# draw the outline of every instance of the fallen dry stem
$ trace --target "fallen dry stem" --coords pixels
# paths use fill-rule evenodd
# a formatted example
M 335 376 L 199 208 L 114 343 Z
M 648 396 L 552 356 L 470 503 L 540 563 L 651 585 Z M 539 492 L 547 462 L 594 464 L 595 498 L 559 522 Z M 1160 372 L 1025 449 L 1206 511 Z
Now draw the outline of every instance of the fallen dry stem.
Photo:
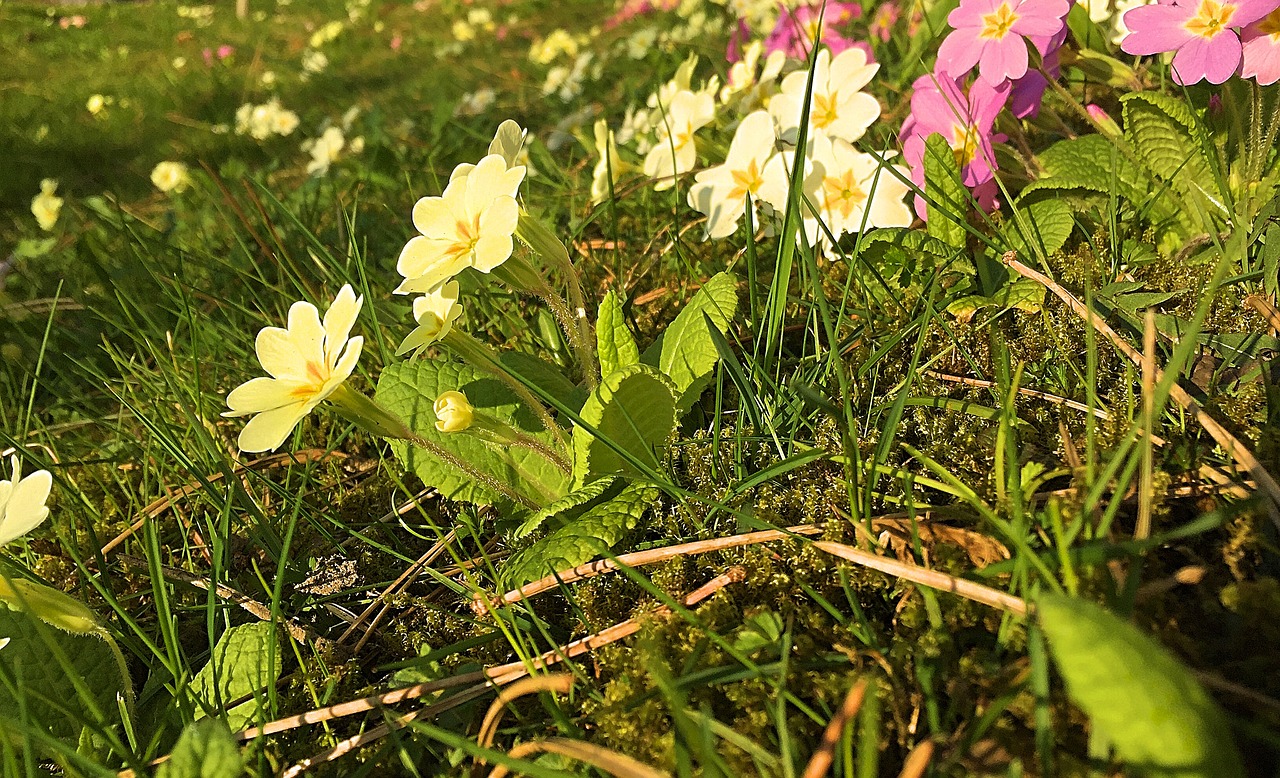
M 840 708 L 831 719 L 825 729 L 818 747 L 815 751 L 802 774 L 802 778 L 821 778 L 827 774 L 834 762 L 835 749 L 847 724 L 857 713 L 863 702 L 868 684 L 866 678 L 860 678 L 851 686 Z
M 1280 506 L 1280 486 L 1249 449 L 1202 408 L 1196 400 L 1175 381 L 1170 386 L 1170 397 L 1182 407 L 1192 414 L 1229 456 L 1247 469 L 1257 484 L 1271 499 L 1276 506 Z M 1059 298 L 1075 313 L 1110 340 L 1117 349 L 1138 366 L 1142 366 L 1142 355 L 1100 317 L 1053 280 L 1019 262 L 1010 251 L 1004 258 L 1007 265 L 1021 275 L 1042 284 Z M 1154 373 L 1156 382 L 1163 381 L 1163 371 L 1155 367 Z M 1273 509 L 1272 518 L 1280 527 L 1280 521 Z
M 507 754 L 514 758 L 523 758 L 542 753 L 553 753 L 584 762 L 620 778 L 668 778 L 667 774 L 626 755 L 587 742 L 563 738 L 552 738 L 522 743 L 511 749 Z M 490 772 L 489 778 L 504 778 L 511 772 L 508 767 L 500 765 Z

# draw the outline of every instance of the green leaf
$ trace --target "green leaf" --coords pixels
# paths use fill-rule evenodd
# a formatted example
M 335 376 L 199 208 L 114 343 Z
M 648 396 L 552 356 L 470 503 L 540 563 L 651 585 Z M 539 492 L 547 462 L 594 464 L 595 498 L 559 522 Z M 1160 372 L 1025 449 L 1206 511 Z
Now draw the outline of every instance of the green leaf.
M 1075 222 L 1070 206 L 1058 199 L 1046 199 L 1026 205 L 1020 202 L 1016 207 L 1022 223 L 1014 216 L 1007 221 L 1004 232 L 1010 248 L 1024 257 L 1037 255 L 1042 247 L 1046 256 L 1058 251 L 1066 242 L 1075 226 Z M 1030 232 L 1024 235 L 1024 228 Z
M 718 358 L 718 353 L 707 329 L 704 313 L 709 316 L 721 333 L 725 333 L 738 305 L 737 280 L 732 274 L 721 272 L 709 279 L 693 297 L 663 334 L 644 354 L 643 363 L 655 366 L 672 381 L 680 401 L 679 406 L 681 412 L 691 407 L 709 383 Z
M 962 321 L 969 321 L 979 310 L 989 307 L 998 307 L 1002 310 L 1017 309 L 1025 313 L 1034 313 L 1039 311 L 1043 305 L 1045 294 L 1045 288 L 1035 281 L 1025 278 L 1019 278 L 1006 284 L 990 296 L 970 295 L 959 298 L 948 305 L 946 311 Z
M 656 487 L 633 483 L 625 486 L 618 495 L 591 506 L 579 516 L 530 546 L 513 554 L 504 567 L 503 574 L 508 586 L 515 587 L 554 572 L 564 570 L 587 562 L 599 554 L 609 550 L 634 528 L 660 493 Z
M 597 332 L 597 350 L 600 363 L 601 375 L 608 375 L 620 369 L 640 362 L 639 351 L 633 336 L 625 322 L 621 304 L 613 291 L 609 291 L 600 304 L 596 328 Z
M 581 409 L 581 419 L 600 433 L 598 438 L 582 426 L 574 428 L 572 437 L 574 485 L 578 487 L 606 476 L 646 477 L 642 471 L 620 454 L 619 450 L 651 468 L 657 468 L 660 461 L 654 450 L 664 445 L 675 428 L 677 417 L 677 399 L 670 381 L 648 365 L 637 364 L 609 374 Z
M 520 446 L 502 450 L 475 436 L 460 433 L 446 434 L 435 429 L 434 399 L 447 390 L 463 391 L 474 408 L 550 446 L 556 445 L 532 412 L 518 401 L 507 385 L 496 377 L 459 362 L 442 359 L 419 359 L 394 363 L 384 369 L 379 379 L 374 399 L 404 420 L 415 433 L 440 447 L 494 481 L 503 484 L 538 505 L 545 505 L 563 496 L 568 491 L 568 476 L 535 451 Z M 507 504 L 511 501 L 493 486 L 436 455 L 401 441 L 391 441 L 392 450 L 405 467 L 448 498 L 480 504 Z M 511 368 L 537 384 L 558 385 L 548 368 L 537 378 L 527 360 L 513 362 Z M 503 357 L 504 364 L 515 357 Z
M 1122 102 L 1126 137 L 1149 172 L 1158 179 L 1172 182 L 1177 191 L 1195 200 L 1203 211 L 1221 211 L 1222 198 L 1209 162 L 1195 134 L 1198 123 L 1185 101 L 1155 92 L 1142 92 L 1123 95 Z M 1200 225 L 1199 214 L 1193 211 L 1183 215 Z
M 1078 138 L 1060 141 L 1039 154 L 1038 158 L 1045 171 L 1044 176 L 1028 185 L 1023 192 L 1023 196 L 1042 190 L 1083 189 L 1107 194 L 1114 188 L 1119 195 L 1133 202 L 1141 202 L 1146 196 L 1151 184 L 1149 177 L 1129 161 L 1110 140 L 1100 135 L 1089 135 Z
M 212 709 L 217 710 L 222 706 L 247 695 L 265 696 L 265 689 L 275 684 L 279 676 L 281 659 L 276 627 L 269 622 L 255 622 L 230 628 L 220 637 L 213 649 L 211 659 L 191 680 L 191 690 Z M 259 700 L 255 698 L 226 711 L 222 718 L 226 725 L 237 730 L 258 719 Z M 196 715 L 198 719 L 206 713 L 201 709 Z
M 927 203 L 928 235 L 954 248 L 964 248 L 966 244 L 966 215 L 970 209 L 970 196 L 963 184 L 955 153 L 942 135 L 935 133 L 926 140 L 924 156 L 925 180 L 925 199 Z
M 157 778 L 236 778 L 244 773 L 244 761 L 238 745 L 226 723 L 218 720 L 204 719 L 188 725 L 183 731 L 174 747 L 169 759 L 157 770 Z
M 105 633 L 95 613 L 81 602 L 60 591 L 47 586 L 23 579 L 10 579 L 0 576 L 0 602 L 15 610 L 27 611 L 47 625 L 68 633 L 83 635 L 93 634 L 101 637 Z
M 1230 778 L 1244 775 L 1241 762 L 1222 714 L 1191 673 L 1173 655 L 1131 623 L 1090 602 L 1057 596 L 1040 597 L 1036 609 L 1051 651 L 1072 700 L 1088 715 L 1100 735 L 1104 736 L 1127 765 L 1140 774 L 1157 775 L 1167 778 Z
M 104 725 L 118 721 L 117 695 L 124 691 L 119 666 L 107 642 L 95 634 L 82 632 L 77 634 L 49 628 L 40 618 L 0 600 L 0 635 L 10 640 L 0 651 L 0 664 L 14 681 L 18 697 L 11 696 L 7 684 L 0 684 L 0 709 L 7 717 L 20 718 L 25 707 L 27 720 L 73 746 L 77 743 L 84 721 L 91 719 L 87 703 L 78 693 L 69 672 L 78 678 L 98 708 L 108 719 Z M 53 641 L 67 661 L 66 666 L 56 659 L 47 641 Z
M 528 518 L 513 533 L 516 539 L 522 538 L 534 532 L 548 520 L 575 512 L 575 509 L 582 509 L 602 496 L 613 486 L 615 478 L 604 478 L 590 483 L 569 493 Z

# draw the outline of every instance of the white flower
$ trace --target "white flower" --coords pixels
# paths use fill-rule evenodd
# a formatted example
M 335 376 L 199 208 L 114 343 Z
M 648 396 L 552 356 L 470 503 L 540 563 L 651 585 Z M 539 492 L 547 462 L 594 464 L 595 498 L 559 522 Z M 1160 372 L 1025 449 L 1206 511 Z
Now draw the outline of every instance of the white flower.
M 685 89 L 675 95 L 659 119 L 655 121 L 658 135 L 656 141 L 645 158 L 644 167 L 645 174 L 657 180 L 654 190 L 662 190 L 674 186 L 674 177 L 692 169 L 696 165 L 697 153 L 694 133 L 714 119 L 715 107 L 713 98 L 707 94 L 697 94 Z
M 309 150 L 312 157 L 306 168 L 307 175 L 323 175 L 327 173 L 331 164 L 337 160 L 345 144 L 345 138 L 341 129 L 335 126 L 329 126 L 320 137 L 303 145 L 305 150 Z
M 305 74 L 316 74 L 322 72 L 328 65 L 328 58 L 323 52 L 313 49 L 308 49 L 303 52 L 301 60 L 302 67 Z
M 874 97 L 861 91 L 879 69 L 879 64 L 868 64 L 865 52 L 858 48 L 850 48 L 833 59 L 825 48 L 818 53 L 815 62 L 811 105 L 809 117 L 812 134 L 820 133 L 852 142 L 861 137 L 869 126 L 880 116 L 880 106 Z M 781 137 L 788 142 L 795 142 L 803 110 L 803 105 L 810 71 L 797 71 L 783 79 L 780 93 L 772 98 L 768 108 L 779 124 Z
M 413 222 L 421 234 L 413 238 L 404 246 L 396 268 L 405 279 L 395 291 L 399 293 L 427 292 L 467 267 L 472 267 L 486 273 L 509 259 L 514 247 L 513 234 L 518 223 L 519 209 L 514 196 L 525 174 L 525 166 L 509 167 L 502 154 L 489 154 L 476 165 L 463 164 L 456 167 L 442 196 L 421 198 L 413 208 Z
M 233 390 L 227 397 L 228 410 L 223 416 L 256 415 L 246 424 L 239 437 L 239 448 L 247 453 L 278 449 L 301 419 L 342 385 L 355 368 L 363 345 L 363 337 L 348 338 L 362 304 L 362 297 L 357 297 L 350 285 L 345 285 L 325 314 L 323 324 L 315 306 L 305 302 L 294 303 L 289 312 L 287 328 L 267 327 L 259 332 L 256 343 L 257 357 L 270 377 L 255 378 Z
M 182 192 L 191 182 L 187 166 L 183 163 L 172 161 L 162 161 L 155 166 L 150 176 L 152 183 L 162 192 Z
M 591 203 L 597 204 L 609 198 L 613 187 L 621 177 L 634 169 L 632 165 L 623 161 L 618 153 L 613 132 L 608 129 L 606 120 L 600 119 L 595 122 L 593 129 L 596 152 L 599 158 L 593 169 L 591 192 Z
M 433 408 L 438 420 L 435 425 L 438 432 L 449 433 L 459 432 L 467 429 L 472 425 L 474 417 L 474 409 L 465 394 L 459 391 L 448 391 L 441 394 L 434 403 Z
M 96 116 L 100 114 L 106 105 L 106 101 L 103 95 L 99 94 L 94 94 L 89 97 L 86 103 L 86 108 L 90 114 Z
M 763 67 L 757 75 L 756 68 L 764 45 L 759 41 L 754 41 L 745 48 L 743 59 L 733 65 L 729 73 L 729 82 L 720 90 L 719 99 L 722 104 L 729 105 L 731 101 L 736 101 L 736 110 L 745 114 L 765 105 L 770 97 L 777 91 L 776 81 L 786 61 L 786 54 L 780 50 L 772 51 L 765 61 Z
M 55 194 L 58 185 L 56 180 L 47 178 L 41 181 L 41 193 L 32 199 L 31 210 L 41 228 L 46 231 L 52 231 L 57 221 L 64 201 Z
M 775 132 L 772 118 L 765 111 L 756 111 L 744 118 L 737 129 L 724 163 L 697 174 L 688 195 L 689 205 L 707 216 L 706 238 L 723 238 L 733 233 L 745 211 L 748 194 L 754 204 L 761 200 L 761 189 L 766 189 L 765 172 L 783 180 L 774 182 L 774 187 L 786 188 L 785 173 L 781 165 L 768 165 L 775 152 Z
M 418 325 L 399 346 L 395 355 L 400 356 L 411 351 L 417 351 L 444 338 L 463 311 L 457 302 L 459 294 L 459 285 L 457 281 L 448 281 L 425 295 L 414 300 L 413 307 L 413 315 Z
M 260 77 L 260 83 L 264 86 L 271 86 L 275 84 L 277 80 L 277 76 L 275 72 L 271 70 L 265 70 Z
M 44 470 L 36 471 L 26 478 L 22 478 L 19 458 L 16 454 L 11 457 L 12 480 L 0 480 L 0 547 L 30 532 L 50 515 L 46 503 L 51 491 L 52 481 L 51 473 Z
M 483 113 L 496 101 L 496 91 L 488 86 L 474 92 L 468 93 L 461 98 L 455 110 L 455 115 L 462 116 L 475 116 Z
M 813 156 L 816 169 L 821 177 L 821 183 L 812 202 L 826 227 L 824 231 L 808 205 L 802 206 L 803 225 L 810 245 L 825 245 L 830 243 L 827 231 L 835 238 L 873 228 L 910 226 L 914 217 L 903 199 L 908 191 L 909 172 L 905 168 L 884 164 L 872 155 L 859 152 L 849 143 L 839 139 L 831 139 L 818 135 L 813 140 Z M 887 160 L 893 153 L 887 153 L 882 156 Z
M 1112 15 L 1112 10 L 1110 6 L 1110 0 L 1077 0 L 1078 4 L 1084 6 L 1088 12 L 1089 18 L 1096 24 L 1102 24 L 1110 19 Z

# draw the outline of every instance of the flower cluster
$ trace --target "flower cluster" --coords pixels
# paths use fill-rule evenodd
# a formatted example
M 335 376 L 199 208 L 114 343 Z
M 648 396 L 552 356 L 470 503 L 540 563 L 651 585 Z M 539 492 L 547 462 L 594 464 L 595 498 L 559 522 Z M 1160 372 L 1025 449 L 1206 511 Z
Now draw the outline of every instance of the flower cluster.
M 281 106 L 278 100 L 272 99 L 266 103 L 258 105 L 246 103 L 237 110 L 235 120 L 235 131 L 237 135 L 249 135 L 258 140 L 265 140 L 273 135 L 288 136 L 296 129 L 300 120 L 296 113 Z
M 167 193 L 173 192 L 180 193 L 190 185 L 191 181 L 188 169 L 184 163 L 173 161 L 162 161 L 153 168 L 150 178 L 154 186 L 162 192 Z
M 1134 8 L 1123 15 L 1124 24 L 1129 31 L 1121 42 L 1121 48 L 1129 54 L 1146 55 L 1174 53 L 1170 66 L 1174 81 L 1180 84 L 1191 84 L 1204 80 L 1214 84 L 1221 84 L 1234 75 L 1255 79 L 1262 84 L 1270 84 L 1280 80 L 1280 0 L 1172 0 Z

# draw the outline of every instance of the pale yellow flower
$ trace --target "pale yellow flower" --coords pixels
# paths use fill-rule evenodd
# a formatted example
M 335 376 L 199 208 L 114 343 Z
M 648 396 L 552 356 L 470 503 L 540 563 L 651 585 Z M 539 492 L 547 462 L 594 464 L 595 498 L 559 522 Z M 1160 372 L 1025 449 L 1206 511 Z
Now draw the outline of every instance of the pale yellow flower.
M 854 234 L 873 228 L 910 226 L 915 216 L 903 199 L 909 190 L 909 172 L 904 167 L 888 165 L 870 154 L 859 152 L 849 142 L 817 135 L 811 141 L 815 169 L 821 177 L 821 183 L 811 200 L 821 219 L 821 225 L 809 207 L 803 207 L 802 222 L 810 245 L 829 245 L 828 231 L 837 239 L 846 234 Z M 886 161 L 894 155 L 889 152 L 882 155 Z
M 270 377 L 255 378 L 232 391 L 227 398 L 228 410 L 223 416 L 256 415 L 246 424 L 239 437 L 239 448 L 247 453 L 278 449 L 301 419 L 342 385 L 355 368 L 363 345 L 363 337 L 348 338 L 362 304 L 362 297 L 357 297 L 350 285 L 344 285 L 322 320 L 315 306 L 305 302 L 294 303 L 289 312 L 287 328 L 267 327 L 259 332 L 256 343 L 257 357 Z
M 655 191 L 673 187 L 675 176 L 692 170 L 696 163 L 697 155 L 695 133 L 714 119 L 715 111 L 714 98 L 708 94 L 697 94 L 687 89 L 675 94 L 669 105 L 662 106 L 664 113 L 654 122 L 658 132 L 657 140 L 646 156 L 644 163 L 644 174 L 657 180 Z
M 513 236 L 519 219 L 519 208 L 514 196 L 525 174 L 525 167 L 517 165 L 509 168 L 506 160 L 501 154 L 489 154 L 476 165 L 458 165 L 442 196 L 420 198 L 413 210 L 413 223 L 421 234 L 411 239 L 401 252 L 396 269 L 406 278 L 395 291 L 399 293 L 426 293 L 469 266 L 486 273 L 508 260 L 514 248 Z
M 443 433 L 450 433 L 459 432 L 467 429 L 472 425 L 474 417 L 474 408 L 469 402 L 465 394 L 459 391 L 447 391 L 440 395 L 434 403 L 434 411 L 438 420 L 435 425 L 437 430 Z
M 46 504 L 52 485 L 51 473 L 44 470 L 37 471 L 22 479 L 19 457 L 15 454 L 11 458 L 12 480 L 0 480 L 0 547 L 26 534 L 43 522 L 50 515 Z
M 461 307 L 458 303 L 459 285 L 457 281 L 448 281 L 429 293 L 414 300 L 413 307 L 413 315 L 418 325 L 405 339 L 397 350 L 396 355 L 400 356 L 412 351 L 417 351 L 441 340 L 449 333 L 455 320 L 463 313 Z
M 753 221 L 758 224 L 759 220 L 754 216 L 767 185 L 766 173 L 780 179 L 773 182 L 774 186 L 786 187 L 785 172 L 781 165 L 768 165 L 775 152 L 775 132 L 772 118 L 764 111 L 756 111 L 744 118 L 737 129 L 724 163 L 698 173 L 688 195 L 689 205 L 707 216 L 706 237 L 718 239 L 732 235 L 745 212 L 748 195 L 753 205 Z
M 634 166 L 624 161 L 618 153 L 614 133 L 609 129 L 605 120 L 601 119 L 596 121 L 593 128 L 596 151 L 599 158 L 594 168 L 591 189 L 591 203 L 597 204 L 607 199 L 620 178 L 634 170 Z
M 879 70 L 879 64 L 868 62 L 866 53 L 860 48 L 850 48 L 833 58 L 825 48 L 816 55 L 813 75 L 809 117 L 810 137 L 819 133 L 851 142 L 855 142 L 880 115 L 881 107 L 876 99 L 862 90 Z M 779 124 L 781 137 L 788 142 L 794 142 L 797 136 L 806 92 L 809 88 L 809 71 L 797 71 L 785 77 L 781 84 L 781 92 L 770 100 L 769 109 Z
M 86 108 L 90 114 L 96 116 L 100 114 L 105 107 L 106 101 L 103 95 L 99 94 L 94 94 L 89 97 L 86 103 Z
M 328 171 L 331 164 L 337 161 L 346 143 L 342 129 L 336 126 L 329 126 L 319 138 L 306 141 L 303 145 L 303 150 L 310 152 L 312 158 L 306 167 L 306 172 L 310 175 L 325 175 Z
M 183 163 L 174 161 L 162 161 L 154 167 L 150 177 L 153 184 L 162 192 L 180 192 L 186 189 L 191 183 L 187 166 Z
M 41 193 L 32 199 L 31 210 L 41 228 L 46 231 L 52 231 L 58 219 L 64 200 L 56 195 L 57 181 L 53 179 L 44 179 L 41 183 Z

